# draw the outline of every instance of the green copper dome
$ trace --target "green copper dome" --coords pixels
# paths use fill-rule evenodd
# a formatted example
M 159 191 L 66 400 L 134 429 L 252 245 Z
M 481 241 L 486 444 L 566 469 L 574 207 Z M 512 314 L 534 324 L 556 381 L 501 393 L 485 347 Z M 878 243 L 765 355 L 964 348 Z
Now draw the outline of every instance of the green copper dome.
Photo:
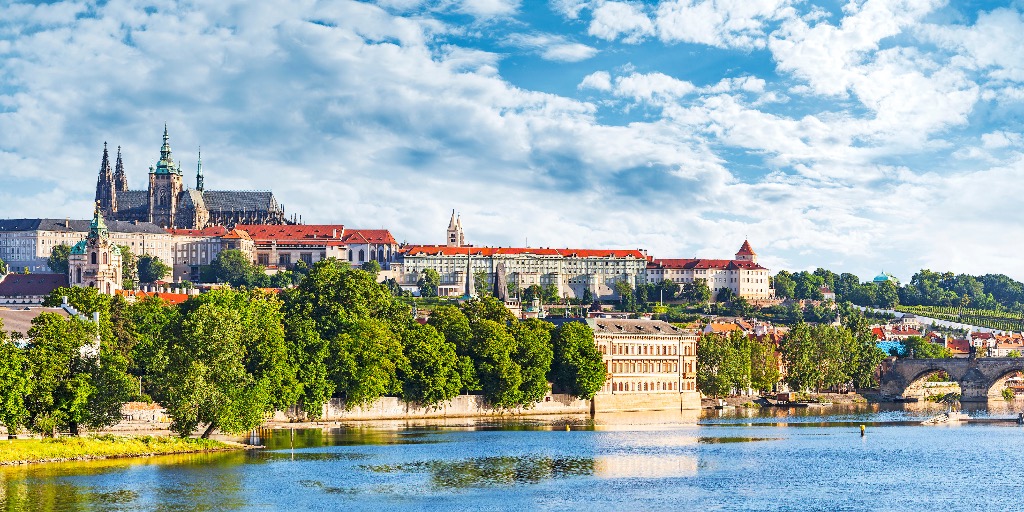
M 160 153 L 160 158 L 155 167 L 151 167 L 151 173 L 160 174 L 182 174 L 181 170 L 173 160 L 169 143 L 169 137 L 167 127 L 166 123 L 163 138 L 163 144 Z

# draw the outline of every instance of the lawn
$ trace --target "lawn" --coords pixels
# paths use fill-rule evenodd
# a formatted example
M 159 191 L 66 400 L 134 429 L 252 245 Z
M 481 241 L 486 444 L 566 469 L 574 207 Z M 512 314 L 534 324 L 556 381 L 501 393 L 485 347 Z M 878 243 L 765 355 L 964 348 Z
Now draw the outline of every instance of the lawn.
M 16 464 L 20 463 L 144 456 L 152 455 L 186 453 L 240 449 L 242 446 L 208 439 L 204 439 L 152 436 L 135 437 L 103 435 L 99 436 L 70 437 L 54 439 L 24 439 L 0 441 L 0 465 Z

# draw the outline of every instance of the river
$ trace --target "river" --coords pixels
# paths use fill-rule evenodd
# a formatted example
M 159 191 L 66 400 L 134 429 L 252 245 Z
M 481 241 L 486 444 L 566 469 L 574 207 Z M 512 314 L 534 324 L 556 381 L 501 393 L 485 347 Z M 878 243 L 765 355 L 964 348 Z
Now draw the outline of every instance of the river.
M 0 468 L 0 510 L 531 510 L 943 510 L 1020 510 L 1024 428 L 1009 424 L 972 424 L 955 427 L 925 427 L 918 422 L 940 412 L 934 404 L 874 405 L 704 412 L 699 419 L 695 413 L 626 414 L 494 421 L 460 420 L 367 423 L 344 428 L 259 431 L 243 440 L 265 444 L 265 450 Z M 968 411 L 973 417 L 1008 416 L 1024 407 L 1021 401 L 992 404 Z

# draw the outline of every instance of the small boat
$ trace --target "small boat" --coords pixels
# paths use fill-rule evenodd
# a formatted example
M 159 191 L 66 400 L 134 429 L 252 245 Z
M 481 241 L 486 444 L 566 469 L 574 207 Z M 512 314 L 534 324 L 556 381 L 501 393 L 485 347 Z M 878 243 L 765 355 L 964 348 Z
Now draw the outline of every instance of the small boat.
M 958 424 L 968 420 L 969 416 L 964 413 L 956 411 L 949 411 L 938 416 L 929 419 L 922 422 L 922 425 L 924 425 Z

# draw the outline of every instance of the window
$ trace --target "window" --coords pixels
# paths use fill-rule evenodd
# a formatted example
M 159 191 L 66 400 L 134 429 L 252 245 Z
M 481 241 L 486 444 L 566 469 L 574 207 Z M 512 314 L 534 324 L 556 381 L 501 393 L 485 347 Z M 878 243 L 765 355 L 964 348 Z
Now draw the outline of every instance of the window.
M 97 265 L 97 255 L 94 251 L 92 254 L 91 252 L 91 264 L 95 265 L 96 263 Z
M 291 255 L 286 253 L 287 254 L 279 254 L 279 258 L 278 263 L 279 266 L 289 266 L 291 263 Z
M 257 257 L 257 261 L 259 265 L 264 266 L 268 266 L 269 264 L 269 255 L 267 254 L 258 254 Z
M 365 261 L 365 254 L 363 250 L 361 249 L 358 254 L 358 261 L 361 262 Z

